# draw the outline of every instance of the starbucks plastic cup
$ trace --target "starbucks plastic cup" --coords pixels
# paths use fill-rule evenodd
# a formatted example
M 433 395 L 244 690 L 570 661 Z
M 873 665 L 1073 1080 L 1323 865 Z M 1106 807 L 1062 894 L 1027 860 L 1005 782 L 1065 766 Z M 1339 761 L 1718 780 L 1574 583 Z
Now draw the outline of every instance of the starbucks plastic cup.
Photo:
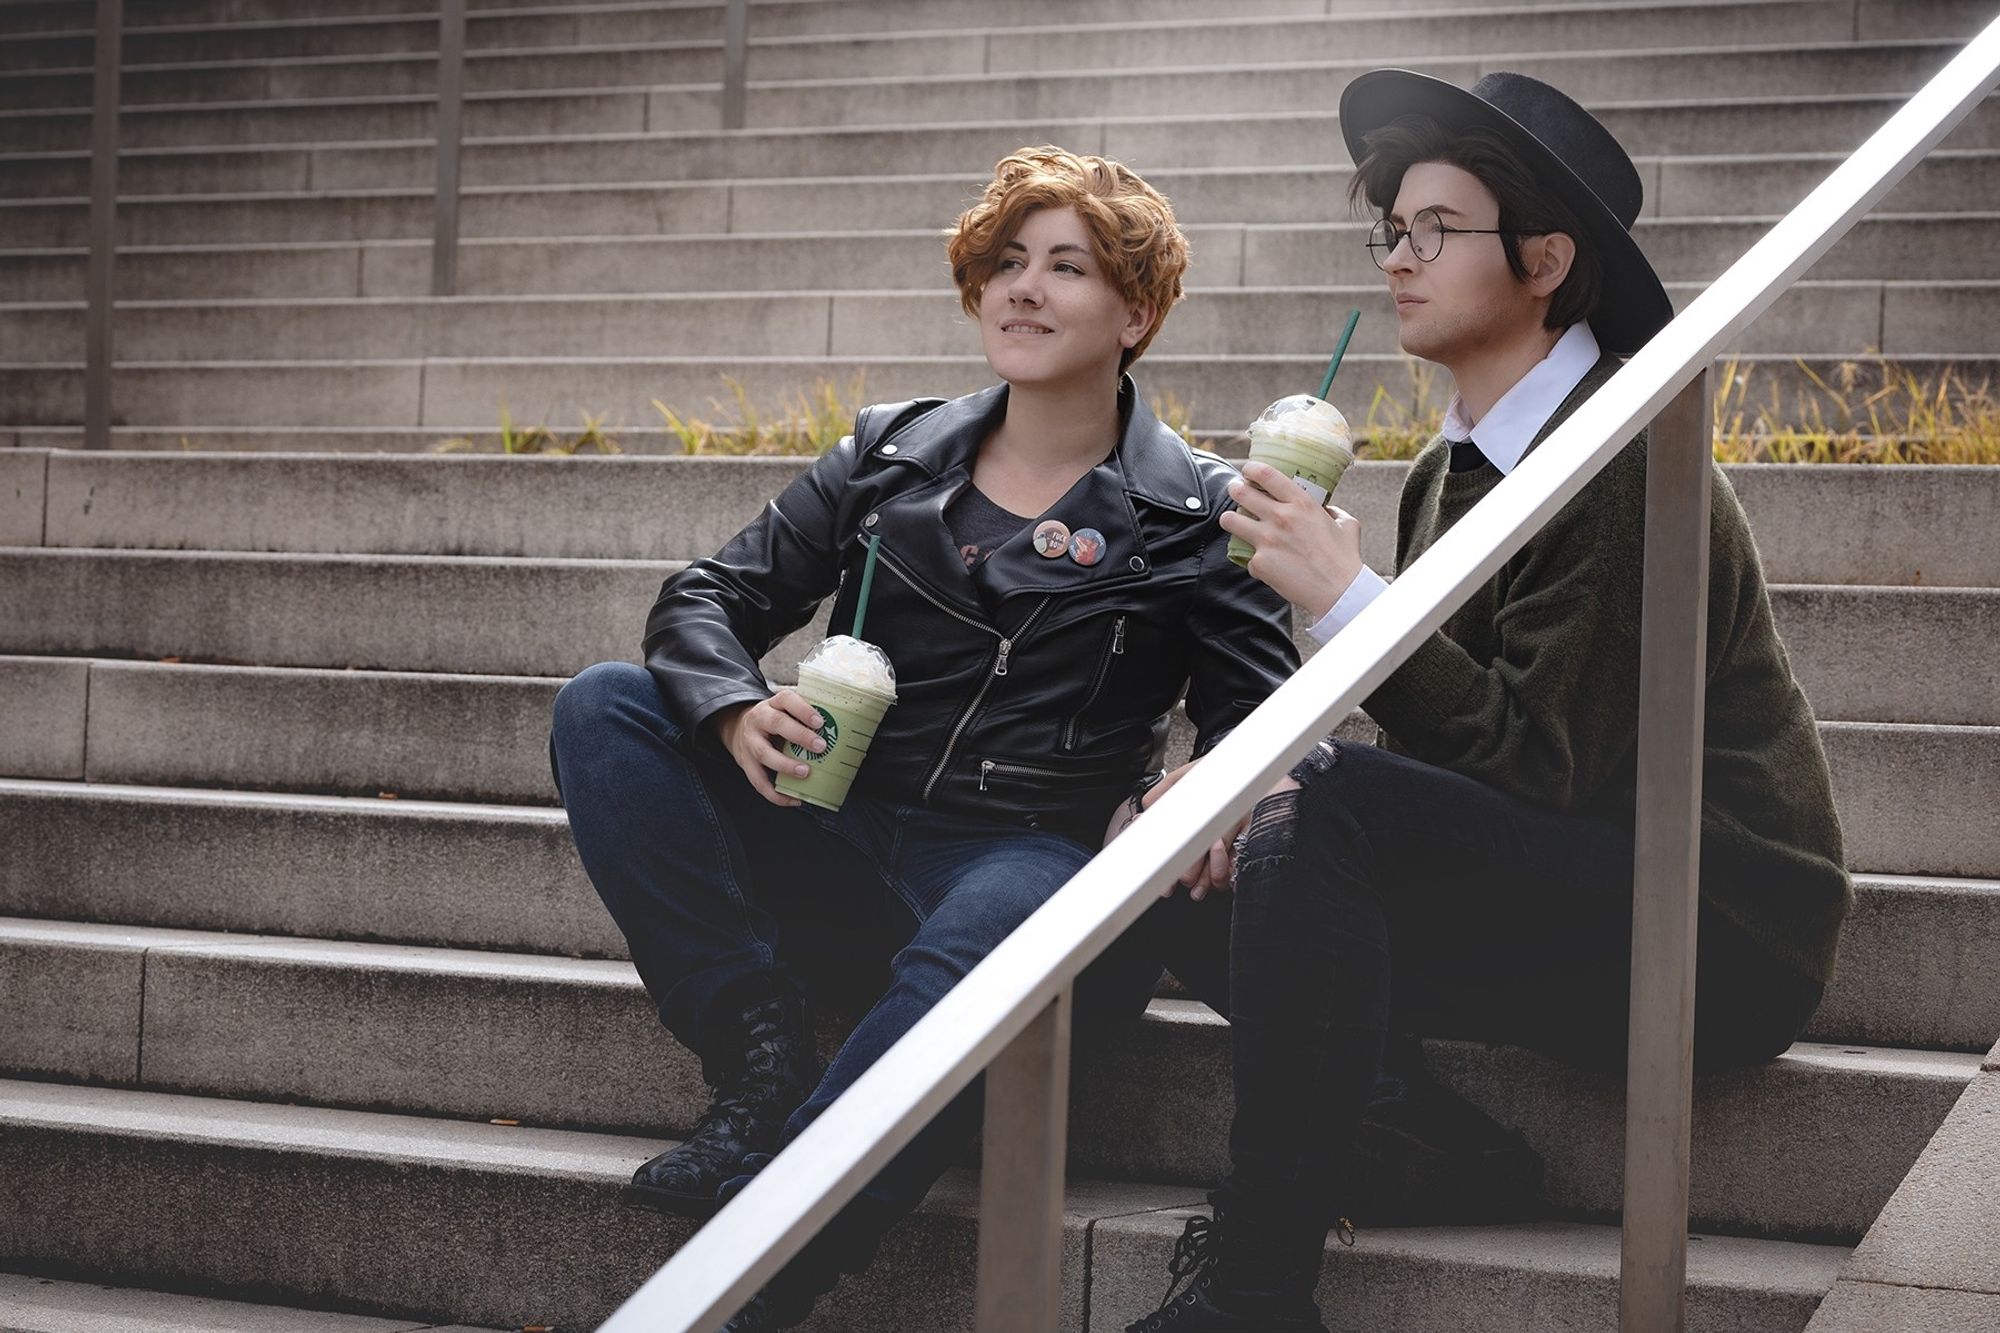
M 894 669 L 880 648 L 843 634 L 824 640 L 800 663 L 798 689 L 820 716 L 819 734 L 827 748 L 818 753 L 788 742 L 784 752 L 810 766 L 810 773 L 804 778 L 787 771 L 777 774 L 774 785 L 782 793 L 831 811 L 840 809 L 883 717 L 896 699 Z
M 1315 503 L 1324 504 L 1355 457 L 1350 432 L 1343 415 L 1329 403 L 1310 395 L 1294 395 L 1273 403 L 1251 424 L 1249 458 L 1273 467 L 1289 476 Z M 1246 566 L 1255 549 L 1241 537 L 1231 537 L 1227 556 L 1239 566 Z

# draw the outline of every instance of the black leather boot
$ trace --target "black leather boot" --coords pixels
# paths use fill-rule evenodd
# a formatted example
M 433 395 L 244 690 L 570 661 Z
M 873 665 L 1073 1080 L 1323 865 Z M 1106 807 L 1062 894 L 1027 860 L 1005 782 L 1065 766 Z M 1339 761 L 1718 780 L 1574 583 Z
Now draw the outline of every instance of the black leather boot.
M 718 1189 L 725 1181 L 744 1173 L 744 1159 L 752 1153 L 775 1153 L 784 1123 L 819 1080 L 820 1069 L 804 1002 L 792 996 L 762 1000 L 741 1010 L 731 1047 L 720 1063 L 725 1072 L 716 1084 L 714 1099 L 685 1142 L 640 1166 L 622 1196 L 626 1202 L 681 1216 L 706 1218 L 719 1209 Z
M 1313 1299 L 1323 1252 L 1325 1228 L 1306 1221 L 1283 1229 L 1265 1228 L 1270 1234 L 1254 1234 L 1236 1222 L 1224 1200 L 1217 1198 L 1214 1217 L 1189 1218 L 1169 1264 L 1170 1286 L 1160 1308 L 1126 1326 L 1128 1333 L 1327 1333 Z

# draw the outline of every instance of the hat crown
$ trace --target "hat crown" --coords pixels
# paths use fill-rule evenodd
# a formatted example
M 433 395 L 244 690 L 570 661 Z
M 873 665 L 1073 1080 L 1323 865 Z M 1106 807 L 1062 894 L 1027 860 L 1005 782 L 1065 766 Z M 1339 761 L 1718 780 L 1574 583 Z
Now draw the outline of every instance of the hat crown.
M 1519 124 L 1574 173 L 1628 231 L 1638 216 L 1643 202 L 1643 188 L 1638 172 L 1622 146 L 1594 116 L 1560 91 L 1530 76 L 1509 72 L 1495 72 L 1482 77 L 1469 92 Z

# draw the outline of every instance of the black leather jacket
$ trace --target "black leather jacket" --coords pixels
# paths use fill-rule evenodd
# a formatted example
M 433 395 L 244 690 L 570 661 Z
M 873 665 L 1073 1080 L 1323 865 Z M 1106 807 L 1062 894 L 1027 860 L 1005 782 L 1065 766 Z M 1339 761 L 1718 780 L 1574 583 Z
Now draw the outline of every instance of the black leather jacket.
M 1147 409 L 1128 377 L 1120 387 L 1125 426 L 1117 449 L 1059 500 L 1045 516 L 1104 534 L 1106 554 L 1094 567 L 1037 555 L 1030 547 L 1031 524 L 969 573 L 942 516 L 969 480 L 977 449 L 1005 414 L 1005 384 L 955 400 L 927 399 L 865 408 L 850 436 L 814 464 L 718 553 L 667 579 L 647 621 L 643 653 L 671 716 L 693 736 L 718 709 L 769 696 L 757 659 L 833 593 L 832 632 L 850 628 L 867 535 L 881 544 L 864 630 L 896 666 L 899 697 L 875 737 L 854 788 L 903 803 L 1062 831 L 1094 846 L 1114 805 L 1160 760 L 1171 710 L 1183 694 L 1203 754 L 1299 666 L 1285 603 L 1226 559 L 1227 537 L 1216 524 L 1233 471 L 1218 458 L 1191 450 Z

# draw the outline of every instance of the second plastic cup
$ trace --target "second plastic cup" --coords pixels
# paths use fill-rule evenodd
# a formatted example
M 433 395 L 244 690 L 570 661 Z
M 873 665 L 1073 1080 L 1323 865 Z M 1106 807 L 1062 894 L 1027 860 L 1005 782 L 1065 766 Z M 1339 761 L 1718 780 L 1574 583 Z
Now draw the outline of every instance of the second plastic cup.
M 828 747 L 819 754 L 788 742 L 785 753 L 810 765 L 811 773 L 802 778 L 785 771 L 776 776 L 775 785 L 780 792 L 831 811 L 840 809 L 883 717 L 896 698 L 893 688 L 885 691 L 815 670 L 809 660 L 799 668 L 797 688 L 820 715 L 819 734 Z
M 1249 427 L 1249 458 L 1273 467 L 1291 477 L 1316 503 L 1324 503 L 1354 459 L 1347 423 L 1335 407 L 1311 395 L 1297 395 L 1275 402 Z M 1246 566 L 1255 549 L 1240 537 L 1231 537 L 1227 556 L 1239 566 Z

